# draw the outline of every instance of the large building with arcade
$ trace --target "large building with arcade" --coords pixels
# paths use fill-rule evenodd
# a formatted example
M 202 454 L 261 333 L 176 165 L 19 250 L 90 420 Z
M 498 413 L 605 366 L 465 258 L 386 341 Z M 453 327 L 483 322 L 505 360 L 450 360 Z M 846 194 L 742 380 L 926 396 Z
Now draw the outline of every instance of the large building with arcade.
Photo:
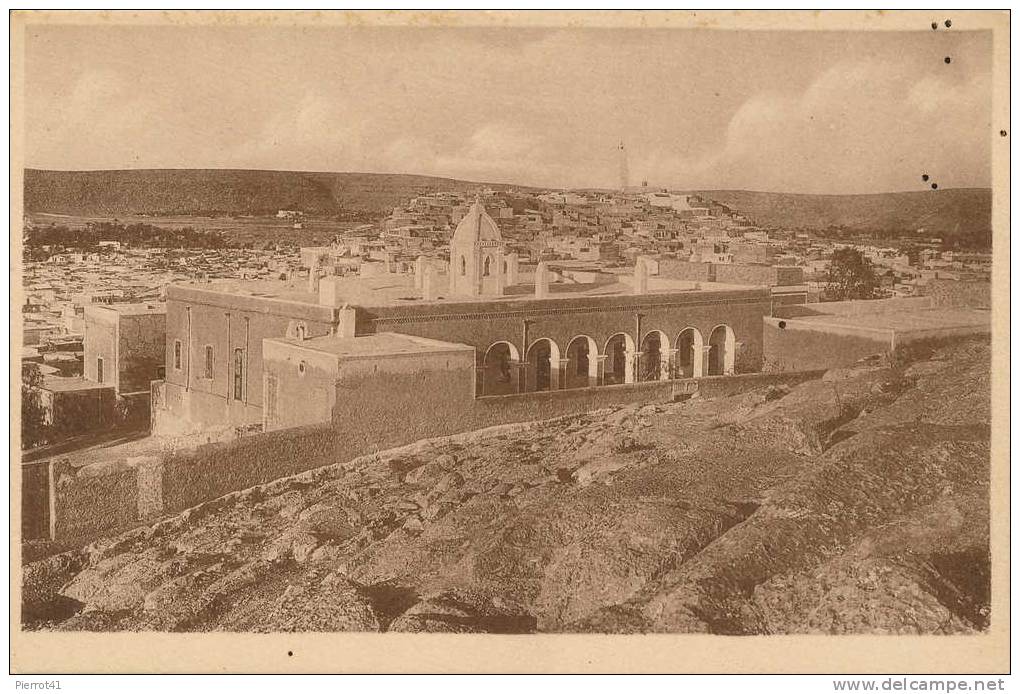
M 459 397 L 483 398 L 561 389 L 600 388 L 642 381 L 721 376 L 760 369 L 764 318 L 770 316 L 778 295 L 775 287 L 690 280 L 673 276 L 668 261 L 639 257 L 635 267 L 618 273 L 572 261 L 524 269 L 503 242 L 498 226 L 477 200 L 460 222 L 451 240 L 449 260 L 420 257 L 411 274 L 379 273 L 363 277 L 339 276 L 313 264 L 306 280 L 178 284 L 167 288 L 166 377 L 153 391 L 154 433 L 179 433 L 253 425 L 270 429 L 328 420 L 369 388 L 384 390 L 398 381 L 406 388 L 408 374 L 425 390 L 442 380 L 437 374 L 456 371 Z M 797 300 L 797 293 L 786 290 L 781 301 Z

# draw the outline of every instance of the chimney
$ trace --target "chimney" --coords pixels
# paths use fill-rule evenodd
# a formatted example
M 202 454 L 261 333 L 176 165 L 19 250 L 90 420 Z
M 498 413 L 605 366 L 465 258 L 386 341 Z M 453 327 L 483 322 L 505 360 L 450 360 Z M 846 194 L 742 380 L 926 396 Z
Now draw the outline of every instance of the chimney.
M 540 262 L 537 267 L 535 275 L 535 298 L 540 299 L 548 298 L 549 288 L 549 271 L 546 262 Z
M 337 276 L 323 277 L 318 283 L 319 287 L 318 293 L 320 305 L 337 307 L 344 304 L 341 294 L 341 278 Z
M 419 255 L 415 261 L 414 272 L 414 283 L 415 289 L 422 289 L 423 287 L 424 275 L 427 261 L 424 255 Z
M 335 330 L 335 336 L 345 338 L 351 338 L 355 337 L 356 323 L 356 311 L 345 303 L 338 310 L 338 318 Z
M 506 256 L 507 268 L 508 269 L 506 281 L 506 286 L 512 286 L 518 284 L 519 262 L 519 257 L 515 252 Z
M 633 288 L 633 293 L 637 295 L 647 294 L 648 288 L 648 281 L 649 269 L 646 260 L 642 257 L 638 257 L 636 261 L 635 268 Z
M 318 273 L 319 267 L 317 262 L 313 262 L 309 268 L 308 285 L 308 291 L 312 293 L 317 293 L 319 289 L 319 278 Z
M 435 268 L 429 265 L 424 271 L 424 275 L 422 279 L 422 298 L 426 301 L 434 301 L 438 299 L 439 285 L 439 279 Z

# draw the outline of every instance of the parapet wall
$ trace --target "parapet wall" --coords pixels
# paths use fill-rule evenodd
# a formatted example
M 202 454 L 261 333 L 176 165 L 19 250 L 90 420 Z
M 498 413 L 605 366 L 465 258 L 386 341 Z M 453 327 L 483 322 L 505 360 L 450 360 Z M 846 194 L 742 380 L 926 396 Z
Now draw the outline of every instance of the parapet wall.
M 925 310 L 933 307 L 932 297 L 928 296 L 917 297 L 863 300 L 853 300 L 833 302 L 823 302 L 804 305 L 793 305 L 775 306 L 773 316 L 781 318 L 793 318 L 814 315 L 833 315 L 846 316 L 871 315 L 898 312 Z
M 864 329 L 854 326 L 818 326 L 807 321 L 785 320 L 778 318 L 765 318 L 764 323 L 763 343 L 764 355 L 763 369 L 772 372 L 783 372 L 794 369 L 824 369 L 850 365 L 863 358 L 878 354 L 887 354 L 894 347 L 894 331 L 881 329 Z
M 373 390 L 384 394 L 375 399 L 342 399 L 355 404 L 335 410 L 333 423 L 267 432 L 230 442 L 209 444 L 194 448 L 76 468 L 60 459 L 49 462 L 49 497 L 45 504 L 32 496 L 45 488 L 42 484 L 23 486 L 25 508 L 49 509 L 48 525 L 31 518 L 37 526 L 49 527 L 49 539 L 61 545 L 82 544 L 170 513 L 178 512 L 223 495 L 294 474 L 425 439 L 467 432 L 495 425 L 517 423 L 583 413 L 615 406 L 661 402 L 698 392 L 710 397 L 729 395 L 774 383 L 795 383 L 819 376 L 821 372 L 799 372 L 773 375 L 755 374 L 653 382 L 500 396 L 444 398 L 442 392 L 408 389 L 404 382 L 389 384 L 398 389 L 383 389 L 373 380 Z M 444 386 L 459 392 L 470 391 L 470 385 L 453 381 Z M 394 393 L 411 392 L 403 401 Z
M 945 280 L 929 280 L 926 290 L 933 307 L 965 307 L 991 309 L 991 283 L 987 281 Z

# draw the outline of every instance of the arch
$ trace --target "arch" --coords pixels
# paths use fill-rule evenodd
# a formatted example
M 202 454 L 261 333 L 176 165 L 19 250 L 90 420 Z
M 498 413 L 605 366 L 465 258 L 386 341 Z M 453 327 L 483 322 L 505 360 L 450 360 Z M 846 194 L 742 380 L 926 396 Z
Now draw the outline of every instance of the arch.
M 491 344 L 483 356 L 480 389 L 482 395 L 500 395 L 518 392 L 517 374 L 514 368 L 514 364 L 519 362 L 519 352 L 514 344 L 509 342 L 502 341 Z
M 484 277 L 490 276 L 491 257 L 486 256 L 484 260 L 483 267 L 483 273 L 482 273 Z
M 460 258 L 460 275 L 465 277 L 466 273 L 466 258 L 462 255 Z
M 703 376 L 704 358 L 704 342 L 700 331 L 693 327 L 686 327 L 677 335 L 674 371 L 678 378 L 699 378 Z
M 504 259 L 502 263 L 502 271 L 504 275 L 508 275 L 508 263 L 509 262 Z
M 633 338 L 627 333 L 616 333 L 606 341 L 604 352 L 605 358 L 604 383 L 608 385 L 634 382 L 634 364 L 633 356 L 636 351 Z
M 735 335 L 728 325 L 722 324 L 715 327 L 710 334 L 709 343 L 708 375 L 728 375 L 734 373 L 735 345 Z
M 564 353 L 567 364 L 564 376 L 563 388 L 582 388 L 597 385 L 598 375 L 598 346 L 594 339 L 586 335 L 579 335 L 570 340 Z
M 528 372 L 528 386 L 527 390 L 532 391 L 554 390 L 558 388 L 559 383 L 559 366 L 560 352 L 555 342 L 549 338 L 539 338 L 530 344 L 526 357 Z
M 643 381 L 668 380 L 670 371 L 669 353 L 670 347 L 669 339 L 661 330 L 651 330 L 642 338 L 639 376 L 638 380 Z

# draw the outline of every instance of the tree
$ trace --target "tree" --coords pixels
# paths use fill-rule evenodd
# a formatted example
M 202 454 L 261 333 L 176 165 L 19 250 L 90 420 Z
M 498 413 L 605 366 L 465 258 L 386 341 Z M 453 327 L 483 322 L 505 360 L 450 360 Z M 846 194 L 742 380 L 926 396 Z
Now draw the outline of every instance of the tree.
M 36 363 L 27 363 L 22 370 L 21 407 L 21 430 L 22 440 L 21 444 L 23 449 L 32 448 L 44 442 L 47 435 L 47 427 L 45 423 L 45 412 L 42 402 L 39 388 L 43 385 L 43 376 Z
M 875 298 L 879 283 L 871 263 L 861 252 L 853 248 L 842 248 L 833 252 L 828 269 L 826 294 L 834 300 L 865 299 Z

